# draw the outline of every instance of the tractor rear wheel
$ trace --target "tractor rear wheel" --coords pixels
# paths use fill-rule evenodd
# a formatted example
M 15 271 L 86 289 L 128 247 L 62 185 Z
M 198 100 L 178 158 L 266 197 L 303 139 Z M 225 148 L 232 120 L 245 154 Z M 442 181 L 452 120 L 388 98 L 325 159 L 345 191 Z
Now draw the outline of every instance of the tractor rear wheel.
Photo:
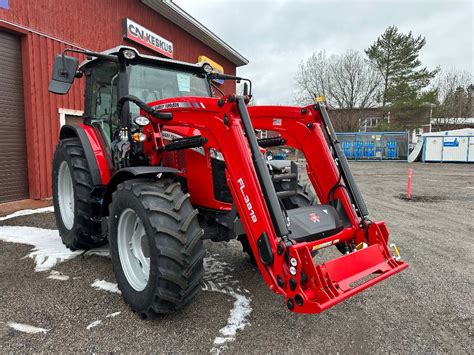
M 106 244 L 106 239 L 102 238 L 100 228 L 91 222 L 92 215 L 91 194 L 93 187 L 90 171 L 88 165 L 80 140 L 77 138 L 68 138 L 60 141 L 57 145 L 53 160 L 53 171 L 52 182 L 54 211 L 58 230 L 64 244 L 72 250 L 83 249 L 89 249 Z
M 171 179 L 154 180 L 136 179 L 119 184 L 112 198 L 109 221 L 109 242 L 111 250 L 112 263 L 117 282 L 127 304 L 143 318 L 154 318 L 161 314 L 173 313 L 189 303 L 201 289 L 201 283 L 204 272 L 203 267 L 203 260 L 205 253 L 201 239 L 203 232 L 197 220 L 197 212 L 190 203 L 189 194 L 184 194 L 179 183 Z
M 280 199 L 286 210 L 313 205 L 317 204 L 317 198 L 311 188 L 311 184 L 308 182 L 304 184 L 298 182 L 296 195 Z M 241 242 L 244 253 L 248 254 L 252 262 L 256 262 L 250 245 L 246 234 L 238 236 L 238 240 Z M 275 189 L 277 192 L 290 190 L 290 182 L 286 181 L 282 181 L 280 182 L 274 182 Z

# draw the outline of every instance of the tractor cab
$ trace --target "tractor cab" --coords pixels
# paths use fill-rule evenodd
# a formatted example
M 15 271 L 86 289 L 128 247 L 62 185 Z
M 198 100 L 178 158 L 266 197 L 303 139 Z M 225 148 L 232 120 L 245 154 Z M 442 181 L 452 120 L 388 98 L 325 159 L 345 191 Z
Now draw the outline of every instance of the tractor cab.
M 188 96 L 199 97 L 208 97 L 212 95 L 210 82 L 203 68 L 204 63 L 198 64 L 192 64 L 139 54 L 137 50 L 127 46 L 121 46 L 102 52 L 105 56 L 117 56 L 118 62 L 114 62 L 101 58 L 88 59 L 81 64 L 78 70 L 86 77 L 85 115 L 91 124 L 101 128 L 109 144 L 113 139 L 110 133 L 115 131 L 121 119 L 118 115 L 117 108 L 118 100 L 122 97 L 131 95 L 146 103 L 152 102 L 164 99 Z M 124 105 L 122 116 L 133 123 L 135 118 L 140 116 L 140 108 L 136 105 Z

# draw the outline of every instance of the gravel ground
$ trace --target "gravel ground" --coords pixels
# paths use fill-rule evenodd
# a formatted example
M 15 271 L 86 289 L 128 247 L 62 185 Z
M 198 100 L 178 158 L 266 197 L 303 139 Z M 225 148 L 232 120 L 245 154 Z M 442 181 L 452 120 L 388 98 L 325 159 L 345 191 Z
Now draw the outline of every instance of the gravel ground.
M 407 164 L 394 162 L 351 163 L 356 179 L 365 197 L 373 220 L 385 219 L 391 235 L 391 241 L 395 241 L 410 268 L 319 315 L 301 315 L 288 312 L 282 299 L 267 289 L 258 271 L 243 257 L 239 243 L 206 243 L 210 256 L 233 267 L 230 273 L 232 287 L 246 288 L 251 309 L 247 326 L 237 333 L 236 340 L 220 348 L 225 353 L 381 353 L 473 353 L 473 308 L 472 294 L 474 279 L 473 257 L 474 253 L 474 166 L 458 164 L 414 164 L 413 194 L 434 202 L 407 202 L 397 197 L 405 191 Z M 70 276 L 70 280 L 63 281 L 46 278 L 50 272 L 35 272 L 33 260 L 24 256 L 31 252 L 31 246 L 0 241 L 0 352 L 41 352 L 45 351 L 130 352 L 136 351 L 206 353 L 215 348 L 214 340 L 227 323 L 234 300 L 228 293 L 202 292 L 192 304 L 178 314 L 153 321 L 142 321 L 126 307 L 120 295 L 92 288 L 91 284 L 97 279 L 115 282 L 109 258 L 93 255 L 81 255 L 55 266 L 54 270 Z M 14 218 L 0 223 L 55 229 L 54 216 L 49 213 Z M 46 333 L 30 334 L 17 331 L 8 326 L 8 322 L 22 323 L 48 329 Z M 103 322 L 90 329 L 86 327 L 96 320 Z M 114 317 L 105 317 L 116 312 L 122 312 Z

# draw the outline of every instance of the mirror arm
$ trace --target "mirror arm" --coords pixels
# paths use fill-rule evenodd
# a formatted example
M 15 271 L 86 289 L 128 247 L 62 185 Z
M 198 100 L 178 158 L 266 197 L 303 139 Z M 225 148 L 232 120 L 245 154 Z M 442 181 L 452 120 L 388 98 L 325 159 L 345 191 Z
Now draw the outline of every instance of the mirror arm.
M 96 57 L 103 60 L 118 63 L 119 61 L 118 56 L 113 55 L 109 55 L 101 53 L 93 52 L 80 49 L 81 50 L 76 49 L 66 48 L 62 53 L 63 59 L 66 52 L 71 52 L 83 54 L 89 57 Z
M 251 98 L 252 98 L 252 84 L 251 80 L 246 78 L 230 75 L 218 73 L 212 73 L 207 75 L 211 78 L 209 79 L 226 80 L 235 80 L 238 82 L 243 81 L 247 81 L 249 84 L 249 93 L 248 97 Z

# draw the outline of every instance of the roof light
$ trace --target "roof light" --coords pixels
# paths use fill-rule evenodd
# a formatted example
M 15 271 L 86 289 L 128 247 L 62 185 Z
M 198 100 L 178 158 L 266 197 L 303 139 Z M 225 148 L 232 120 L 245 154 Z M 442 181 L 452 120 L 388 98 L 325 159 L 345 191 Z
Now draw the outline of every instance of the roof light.
M 136 52 L 130 49 L 125 49 L 124 51 L 123 49 L 123 53 L 122 51 L 124 57 L 128 60 L 133 60 L 136 56 Z
M 204 63 L 202 67 L 205 73 L 206 72 L 208 74 L 212 73 L 213 69 L 213 67 L 208 63 Z

